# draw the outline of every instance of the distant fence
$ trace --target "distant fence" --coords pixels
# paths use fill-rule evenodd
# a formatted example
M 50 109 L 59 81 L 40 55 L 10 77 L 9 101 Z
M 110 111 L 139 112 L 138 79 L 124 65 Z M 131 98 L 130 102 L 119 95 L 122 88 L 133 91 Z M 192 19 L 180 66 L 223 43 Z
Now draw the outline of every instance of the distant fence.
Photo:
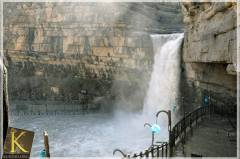
M 63 103 L 56 101 L 35 101 L 37 102 L 31 101 L 13 101 L 9 110 L 9 114 L 13 116 L 35 115 L 78 115 L 90 113 L 100 112 L 101 110 L 101 104 L 86 103 L 80 104 L 75 104 Z

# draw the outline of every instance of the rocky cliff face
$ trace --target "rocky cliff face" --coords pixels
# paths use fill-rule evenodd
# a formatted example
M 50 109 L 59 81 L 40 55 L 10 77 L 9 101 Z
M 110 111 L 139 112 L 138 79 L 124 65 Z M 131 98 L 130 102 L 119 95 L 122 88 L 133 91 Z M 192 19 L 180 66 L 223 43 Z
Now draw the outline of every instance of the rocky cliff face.
M 223 2 L 221 3 L 218 2 L 214 3 L 182 3 L 182 9 L 184 17 L 185 31 L 185 35 L 182 60 L 183 64 L 182 72 L 182 93 L 184 96 L 185 107 L 189 107 L 189 104 L 195 103 L 192 105 L 198 106 L 201 104 L 205 95 L 210 96 L 211 102 L 220 108 L 225 110 L 236 109 L 236 89 L 237 85 L 236 68 L 237 64 L 236 31 L 237 16 L 236 9 L 237 8 L 236 3 L 228 2 L 227 3 Z
M 98 109 L 108 105 L 112 106 L 112 101 L 118 101 L 119 105 L 124 105 L 129 108 L 138 109 L 142 104 L 145 94 L 150 73 L 152 68 L 153 54 L 151 40 L 148 34 L 157 33 L 166 33 L 181 32 L 182 28 L 180 6 L 175 4 L 161 3 L 4 3 L 4 51 L 8 60 L 9 78 L 9 90 L 11 103 L 20 109 L 22 105 L 26 105 L 26 101 L 31 102 L 29 106 L 39 107 L 44 103 L 58 102 L 63 103 L 82 105 L 81 109 L 92 107 L 92 109 Z M 25 101 L 21 105 L 19 101 Z

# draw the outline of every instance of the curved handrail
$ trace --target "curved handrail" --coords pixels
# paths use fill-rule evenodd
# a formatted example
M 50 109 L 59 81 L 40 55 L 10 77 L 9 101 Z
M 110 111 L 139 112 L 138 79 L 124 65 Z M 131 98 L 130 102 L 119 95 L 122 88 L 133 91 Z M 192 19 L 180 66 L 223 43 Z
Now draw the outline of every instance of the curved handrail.
M 197 124 L 198 119 L 204 115 L 205 115 L 208 110 L 209 112 L 209 106 L 202 106 L 204 107 L 200 107 L 191 112 L 186 115 L 179 121 L 174 125 L 171 131 L 172 135 L 171 133 L 171 141 L 173 142 L 175 142 L 177 138 L 178 138 L 184 133 L 186 133 L 186 129 L 189 127 L 191 128 L 193 123 L 196 122 Z M 172 144 L 175 145 L 174 143 Z
M 124 153 L 124 152 L 119 149 L 115 149 L 113 152 L 113 154 L 114 156 L 116 152 L 120 152 L 123 156 L 124 157 L 128 156 Z
M 152 125 L 148 123 L 145 123 L 144 126 L 145 128 L 147 126 L 152 127 Z
M 152 132 L 152 137 L 151 146 L 153 146 L 154 142 L 154 132 Z M 145 122 L 144 127 L 149 126 L 151 129 L 152 125 L 150 123 L 146 123 Z
M 171 110 L 165 111 L 167 110 L 161 110 L 157 112 L 156 115 L 156 122 L 157 124 L 157 120 L 160 113 L 165 113 L 167 115 L 168 119 L 168 130 L 171 131 Z

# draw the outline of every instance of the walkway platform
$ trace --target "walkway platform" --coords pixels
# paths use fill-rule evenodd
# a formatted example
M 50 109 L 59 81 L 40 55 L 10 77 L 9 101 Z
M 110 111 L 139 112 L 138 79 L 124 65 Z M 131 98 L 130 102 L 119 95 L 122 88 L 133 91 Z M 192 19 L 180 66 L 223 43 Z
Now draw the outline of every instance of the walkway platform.
M 205 117 L 203 121 L 199 122 L 198 126 L 193 127 L 193 133 L 188 132 L 187 135 L 186 139 L 185 144 L 182 144 L 182 142 L 179 142 L 175 148 L 173 156 L 180 157 L 191 157 L 191 154 L 200 155 L 204 157 L 236 157 L 237 155 L 237 133 L 236 129 L 234 129 L 229 121 L 229 119 L 221 116 L 215 115 L 214 115 L 210 117 L 209 116 Z M 233 120 L 232 118 L 231 121 Z

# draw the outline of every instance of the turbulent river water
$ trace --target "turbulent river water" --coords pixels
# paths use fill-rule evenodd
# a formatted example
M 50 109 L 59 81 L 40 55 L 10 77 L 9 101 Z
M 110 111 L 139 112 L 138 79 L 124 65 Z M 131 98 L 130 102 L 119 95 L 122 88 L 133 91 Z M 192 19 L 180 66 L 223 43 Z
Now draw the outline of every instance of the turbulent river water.
M 177 114 L 177 110 L 179 106 L 177 105 L 180 63 L 180 48 L 184 34 L 171 34 L 169 35 L 152 35 L 153 45 L 155 54 L 153 70 L 151 78 L 149 82 L 149 88 L 145 99 L 143 111 L 128 113 L 119 111 L 112 113 L 100 113 L 80 115 L 41 115 L 11 116 L 10 126 L 18 128 L 30 130 L 35 132 L 33 147 L 31 156 L 35 157 L 39 156 L 40 151 L 44 148 L 43 143 L 43 139 L 42 132 L 47 129 L 49 136 L 51 156 L 62 157 L 62 156 L 99 157 L 112 157 L 113 149 L 118 148 L 127 153 L 137 153 L 146 149 L 151 145 L 151 132 L 149 128 L 144 128 L 144 122 L 155 123 L 155 114 L 159 109 L 172 110 L 174 119 Z M 161 141 L 168 141 L 167 121 L 162 118 L 158 120 L 161 129 L 160 134 L 156 134 L 156 140 Z
M 34 141 L 32 151 L 32 156 L 37 157 L 42 149 L 44 148 L 42 132 L 47 129 L 49 136 L 51 155 L 56 157 L 67 156 L 78 156 L 82 157 L 89 156 L 91 157 L 98 156 L 112 157 L 113 149 L 118 148 L 126 152 L 132 153 L 139 152 L 149 147 L 151 143 L 151 134 L 150 129 L 144 128 L 143 124 L 147 121 L 143 118 L 141 113 L 128 114 L 120 112 L 116 114 L 97 114 L 75 115 L 44 115 L 38 116 L 34 115 L 20 116 L 13 116 L 11 119 L 11 126 L 18 128 L 21 128 L 34 131 L 35 133 Z

